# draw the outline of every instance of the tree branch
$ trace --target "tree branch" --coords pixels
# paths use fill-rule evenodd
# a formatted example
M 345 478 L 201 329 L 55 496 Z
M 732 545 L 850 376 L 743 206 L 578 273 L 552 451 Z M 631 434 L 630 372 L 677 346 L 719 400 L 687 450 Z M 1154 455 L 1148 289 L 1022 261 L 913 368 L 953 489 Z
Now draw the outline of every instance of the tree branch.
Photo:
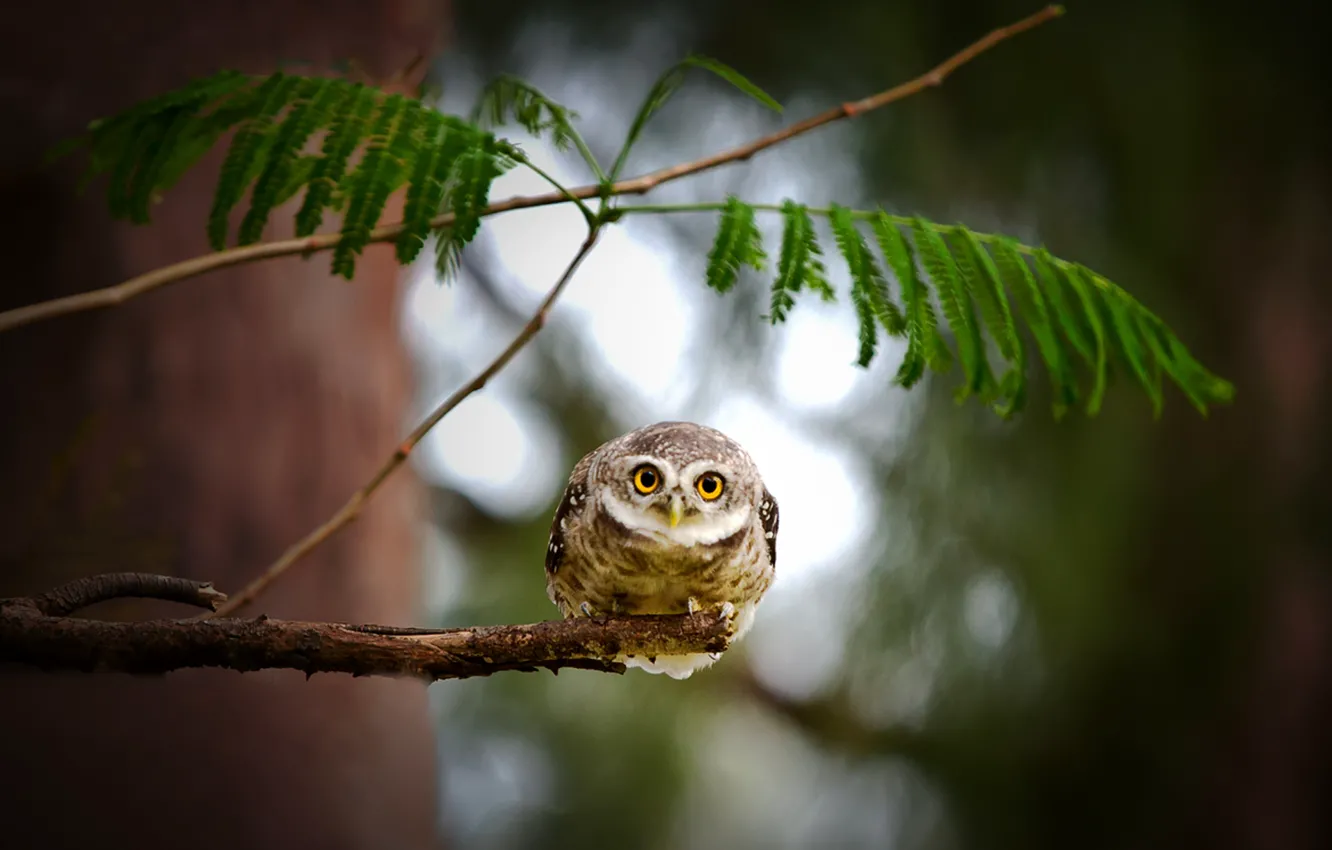
M 734 162 L 743 161 L 768 148 L 835 121 L 856 117 L 941 84 L 948 75 L 998 44 L 1063 14 L 1062 6 L 1051 5 L 1024 19 L 993 31 L 919 77 L 862 100 L 844 103 L 796 124 L 727 151 L 615 183 L 608 189 L 611 195 L 641 195 L 665 183 Z M 309 255 L 332 249 L 343 239 L 340 233 L 327 233 L 310 237 L 262 243 L 211 253 L 153 270 L 113 286 L 0 312 L 0 332 L 46 319 L 118 305 L 139 295 L 218 269 L 264 259 L 301 254 Z M 532 196 L 518 196 L 489 205 L 483 213 L 484 217 L 514 210 L 598 198 L 603 190 L 597 184 Z M 397 223 L 376 227 L 370 232 L 368 243 L 395 241 L 405 225 Z M 453 213 L 438 215 L 430 223 L 436 230 L 453 224 Z
M 486 676 L 500 671 L 573 668 L 622 673 L 625 666 L 610 659 L 622 654 L 650 656 L 725 651 L 729 643 L 730 621 L 714 613 L 571 619 L 531 624 L 434 630 L 382 626 L 235 618 L 106 622 L 44 613 L 44 599 L 83 600 L 145 595 L 184 601 L 187 585 L 206 600 L 217 593 L 207 584 L 145 574 L 119 574 L 86 578 L 40 596 L 0 600 L 0 663 L 17 663 L 49 670 L 159 674 L 187 668 L 216 667 L 245 672 L 266 669 L 295 669 L 306 673 L 339 672 L 355 675 L 410 676 L 433 680 Z
M 62 617 L 99 602 L 117 598 L 148 598 L 176 602 L 215 610 L 227 599 L 226 595 L 214 589 L 213 584 L 169 576 L 141 573 L 124 572 L 98 575 L 74 581 L 31 599 L 31 605 L 42 614 L 51 617 Z
M 358 516 L 364 504 L 407 459 L 416 446 L 435 425 L 467 397 L 483 388 L 544 326 L 548 313 L 598 239 L 601 223 L 593 222 L 588 234 L 580 248 L 527 323 L 501 353 L 473 379 L 457 390 L 431 412 L 394 451 L 369 481 L 354 493 L 334 515 L 289 548 L 259 576 L 214 612 L 203 617 L 224 617 L 233 614 L 252 601 L 299 560 Z

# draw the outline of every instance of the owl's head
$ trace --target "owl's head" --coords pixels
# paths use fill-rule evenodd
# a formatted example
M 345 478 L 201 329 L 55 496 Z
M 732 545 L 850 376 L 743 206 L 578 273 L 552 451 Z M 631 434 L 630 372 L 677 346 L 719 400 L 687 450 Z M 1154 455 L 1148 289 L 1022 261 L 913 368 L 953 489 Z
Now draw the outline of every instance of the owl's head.
M 738 532 L 750 518 L 764 488 L 753 459 L 739 445 L 715 429 L 688 422 L 661 422 L 629 433 L 607 445 L 590 472 L 605 509 L 618 522 L 629 529 L 687 546 L 712 543 Z

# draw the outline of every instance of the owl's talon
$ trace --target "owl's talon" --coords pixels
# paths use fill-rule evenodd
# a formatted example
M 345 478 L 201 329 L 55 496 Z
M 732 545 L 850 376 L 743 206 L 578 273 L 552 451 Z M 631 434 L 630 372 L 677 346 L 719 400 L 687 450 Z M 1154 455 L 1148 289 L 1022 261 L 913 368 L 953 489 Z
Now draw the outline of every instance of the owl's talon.
M 691 615 L 698 613 L 700 609 L 699 603 L 693 596 L 687 598 L 687 613 Z
M 719 615 L 723 618 L 729 620 L 735 615 L 735 607 L 733 603 L 729 601 L 725 601 L 720 607 Z
M 595 616 L 588 602 L 585 601 L 579 604 L 579 609 L 584 616 L 590 618 Z

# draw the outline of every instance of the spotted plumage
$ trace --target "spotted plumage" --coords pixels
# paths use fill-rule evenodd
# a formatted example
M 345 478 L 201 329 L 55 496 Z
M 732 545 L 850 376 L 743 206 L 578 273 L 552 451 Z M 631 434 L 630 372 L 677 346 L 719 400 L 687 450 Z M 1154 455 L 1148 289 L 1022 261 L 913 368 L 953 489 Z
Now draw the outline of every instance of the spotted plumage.
M 764 484 L 754 461 L 739 445 L 715 429 L 687 422 L 662 422 L 633 431 L 600 446 L 577 462 L 553 519 L 545 560 L 548 594 L 566 618 L 610 614 L 683 613 L 697 608 L 733 610 L 734 642 L 751 627 L 757 605 L 773 581 L 779 516 L 777 503 Z M 715 653 L 683 656 L 621 659 L 628 665 L 682 679 L 717 660 Z

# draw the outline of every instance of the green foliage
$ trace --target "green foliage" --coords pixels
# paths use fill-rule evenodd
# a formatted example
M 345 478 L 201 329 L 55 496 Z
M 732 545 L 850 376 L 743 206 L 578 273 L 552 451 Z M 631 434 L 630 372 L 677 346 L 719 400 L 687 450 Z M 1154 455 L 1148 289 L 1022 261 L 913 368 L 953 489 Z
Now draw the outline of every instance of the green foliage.
M 834 236 L 851 276 L 851 298 L 857 312 L 860 327 L 859 331 L 860 351 L 857 361 L 860 366 L 867 367 L 877 351 L 878 339 L 876 321 L 891 335 L 900 336 L 906 333 L 906 319 L 889 295 L 886 282 L 874 256 L 857 229 L 850 210 L 835 204 L 831 209 L 830 217 Z
M 692 68 L 705 70 L 717 76 L 768 108 L 780 113 L 782 109 L 781 105 L 737 71 L 714 59 L 692 54 L 670 68 L 660 76 L 649 91 L 641 105 L 631 125 L 619 154 L 609 174 L 609 180 L 614 181 L 619 177 L 627 161 L 629 153 L 650 120 L 665 104 L 684 81 L 685 73 Z
M 723 208 L 715 241 L 708 255 L 707 276 L 707 285 L 722 294 L 733 288 L 742 265 L 748 265 L 756 271 L 763 271 L 767 257 L 763 249 L 761 235 L 756 225 L 754 208 L 742 202 L 734 196 L 729 196 Z
M 850 299 L 859 320 L 859 365 L 868 366 L 877 351 L 879 329 L 906 339 L 907 349 L 894 381 L 905 388 L 915 385 L 928 370 L 950 371 L 955 358 L 941 332 L 929 289 L 934 286 L 964 377 L 956 396 L 959 403 L 974 394 L 1006 418 L 1022 410 L 1027 397 L 1025 324 L 1052 382 L 1054 417 L 1061 418 L 1081 400 L 1088 416 L 1097 414 L 1116 371 L 1128 375 L 1145 390 L 1158 417 L 1163 408 L 1162 375 L 1169 375 L 1203 416 L 1210 405 L 1230 402 L 1234 388 L 1198 363 L 1164 322 L 1117 285 L 1079 264 L 1055 258 L 1044 249 L 1025 246 L 1005 236 L 977 233 L 961 225 L 946 225 L 874 211 L 854 211 L 838 205 L 816 211 L 788 199 L 778 206 L 746 204 L 731 196 L 723 205 L 684 205 L 676 210 L 722 209 L 721 221 L 707 271 L 708 285 L 723 292 L 734 284 L 739 255 L 761 256 L 763 249 L 753 222 L 758 210 L 779 212 L 784 223 L 769 318 L 774 324 L 786 320 L 798 292 L 808 287 L 833 300 L 811 214 L 826 215 L 850 278 Z M 859 222 L 869 222 L 884 261 L 882 266 L 862 234 Z M 896 280 L 903 300 L 900 308 L 890 294 L 885 267 Z M 1008 366 L 1001 378 L 994 378 L 989 348 Z M 1082 361 L 1086 375 L 1079 375 L 1074 361 Z
M 537 89 L 524 81 L 510 75 L 500 75 L 483 89 L 471 116 L 471 121 L 479 126 L 486 127 L 502 126 L 512 119 L 534 136 L 547 136 L 558 150 L 565 151 L 580 138 L 572 123 L 578 117 L 577 113 L 551 100 Z
M 880 213 L 872 221 L 877 241 L 890 269 L 901 287 L 905 314 L 908 346 L 895 380 L 906 389 L 912 387 L 923 377 L 927 366 L 941 372 L 952 367 L 952 354 L 940 333 L 928 285 L 917 270 L 914 249 L 888 217 Z
M 1162 412 L 1162 376 L 1169 376 L 1201 412 L 1233 397 L 1233 388 L 1199 364 L 1164 323 L 1118 286 L 1084 267 L 998 235 L 839 206 L 816 211 L 788 199 L 778 206 L 752 205 L 730 196 L 721 204 L 667 207 L 612 208 L 609 190 L 646 125 L 676 91 L 690 68 L 711 72 L 771 109 L 781 106 L 736 71 L 712 59 L 692 55 L 668 69 L 648 91 L 610 173 L 604 172 L 572 124 L 577 115 L 521 80 L 503 75 L 485 88 L 469 121 L 428 108 L 420 100 L 344 80 L 283 74 L 255 77 L 227 70 L 98 121 L 60 154 L 87 147 L 89 176 L 108 174 L 107 198 L 113 217 L 147 223 L 151 205 L 228 132 L 235 131 L 222 163 L 207 226 L 208 241 L 219 251 L 228 243 L 232 212 L 250 194 L 236 237 L 241 245 L 258 242 L 275 209 L 305 190 L 294 223 L 298 237 L 315 235 L 329 209 L 341 214 L 340 237 L 333 246 L 332 270 L 350 279 L 365 245 L 394 236 L 398 261 L 413 262 L 432 234 L 436 237 L 437 267 L 445 279 L 456 272 L 462 250 L 477 236 L 495 178 L 520 162 L 550 178 L 485 128 L 511 120 L 562 149 L 576 147 L 604 189 L 599 214 L 577 201 L 588 218 L 610 224 L 626 212 L 720 210 L 720 223 L 707 260 L 706 284 L 722 294 L 734 288 L 744 265 L 762 272 L 768 259 L 756 221 L 758 210 L 778 212 L 783 223 L 768 318 L 774 324 L 785 320 L 802 290 L 835 301 L 811 214 L 825 216 L 850 279 L 849 299 L 859 321 L 858 365 L 867 368 L 878 352 L 881 332 L 906 339 L 906 350 L 894 381 L 912 387 L 930 370 L 943 373 L 960 363 L 963 379 L 955 398 L 977 397 L 1006 418 L 1023 409 L 1027 398 L 1028 338 L 1050 377 L 1056 419 L 1078 404 L 1095 416 L 1114 377 L 1128 376 L 1146 392 L 1157 416 Z M 375 232 L 390 196 L 405 187 L 404 219 L 394 230 Z M 889 280 L 896 280 L 901 302 L 894 301 Z M 990 352 L 1004 367 L 996 378 Z M 953 340 L 945 340 L 940 313 Z
M 248 192 L 251 200 L 237 232 L 238 245 L 257 243 L 276 208 L 305 191 L 294 221 L 296 236 L 311 236 L 319 229 L 328 210 L 342 213 L 341 236 L 331 262 L 335 273 L 352 278 L 358 256 L 370 240 L 391 194 L 406 186 L 406 210 L 396 246 L 399 261 L 408 262 L 418 255 L 440 214 L 451 211 L 456 217 L 441 238 L 443 265 L 452 269 L 463 246 L 475 237 L 493 180 L 514 164 L 503 143 L 475 124 L 430 109 L 417 100 L 341 79 L 294 76 L 280 73 L 258 78 L 226 70 L 93 123 L 78 141 L 61 149 L 62 155 L 87 147 L 89 177 L 109 172 L 107 195 L 112 216 L 147 224 L 153 202 L 216 145 L 225 132 L 235 130 L 222 164 L 207 225 L 209 243 L 216 251 L 227 247 L 232 213 Z M 317 153 L 309 149 L 314 138 L 319 138 Z
M 806 288 L 818 293 L 827 301 L 834 301 L 835 293 L 826 278 L 826 269 L 822 261 L 822 251 L 818 243 L 813 224 L 805 207 L 787 199 L 781 206 L 784 224 L 776 278 L 772 286 L 769 320 L 774 324 L 784 321 L 794 304 L 794 296 Z M 709 268 L 709 279 L 714 275 Z

